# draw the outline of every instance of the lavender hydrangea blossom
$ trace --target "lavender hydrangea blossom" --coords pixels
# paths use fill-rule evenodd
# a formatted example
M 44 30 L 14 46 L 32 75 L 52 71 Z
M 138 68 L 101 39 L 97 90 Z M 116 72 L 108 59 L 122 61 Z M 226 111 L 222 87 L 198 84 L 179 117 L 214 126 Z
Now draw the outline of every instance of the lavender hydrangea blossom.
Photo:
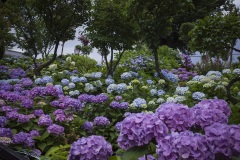
M 50 116 L 48 115 L 43 115 L 39 117 L 38 124 L 40 126 L 49 126 L 53 124 L 53 122 Z
M 7 121 L 6 117 L 2 116 L 0 116 L 0 127 L 4 127 L 6 125 Z
M 87 138 L 83 137 L 76 141 L 72 144 L 69 153 L 68 160 L 107 160 L 112 154 L 112 148 L 111 144 L 106 141 L 102 136 L 93 135 L 88 137 Z
M 48 133 L 53 134 L 55 134 L 59 135 L 63 133 L 64 131 L 64 127 L 61 126 L 56 124 L 53 124 L 49 126 L 48 127 L 47 129 Z
M 34 141 L 29 133 L 21 132 L 18 133 L 14 135 L 12 140 L 14 144 L 23 144 L 25 146 L 30 146 L 28 147 L 33 146 L 34 146 Z
M 12 137 L 12 132 L 10 128 L 1 128 L 0 126 L 0 137 Z
M 175 160 L 183 158 L 183 159 L 190 160 L 214 160 L 215 158 L 212 145 L 211 145 L 206 137 L 207 136 L 202 135 L 198 133 L 193 133 L 189 131 L 185 131 L 185 132 L 176 133 L 172 133 L 171 135 L 166 136 L 163 140 L 159 141 L 157 147 L 156 151 L 159 156 L 159 159 L 166 160 Z
M 228 118 L 223 112 L 218 109 L 198 108 L 192 108 L 193 114 L 194 112 L 195 117 L 194 122 L 195 120 L 195 126 L 199 126 L 204 129 L 206 127 L 213 124 L 214 123 L 218 122 L 219 123 L 227 124 L 228 122 Z
M 95 117 L 93 123 L 95 124 L 93 125 L 102 126 L 106 126 L 110 124 L 110 121 L 108 120 L 109 119 L 103 116 L 97 116 L 99 117 Z
M 82 127 L 84 130 L 88 130 L 89 131 L 93 129 L 93 122 L 86 121 L 83 125 Z
M 184 131 L 190 128 L 194 123 L 194 115 L 188 106 L 182 104 L 170 103 L 165 103 L 161 105 L 160 106 L 160 107 L 156 109 L 156 110 L 155 114 L 162 120 L 171 131 Z
M 124 119 L 121 123 L 121 127 L 120 132 L 118 139 L 118 144 L 122 149 L 126 150 L 134 146 L 141 146 L 145 144 L 147 144 L 153 139 L 157 139 L 155 140 L 159 141 L 168 134 L 168 130 L 166 126 L 155 114 L 149 113 L 138 113 L 136 114 L 132 114 Z
M 228 104 L 225 100 L 217 99 L 206 99 L 208 100 L 203 100 L 198 103 L 193 107 L 195 108 L 199 108 L 214 109 L 218 109 L 223 112 L 226 116 L 230 116 L 231 114 L 231 109 Z

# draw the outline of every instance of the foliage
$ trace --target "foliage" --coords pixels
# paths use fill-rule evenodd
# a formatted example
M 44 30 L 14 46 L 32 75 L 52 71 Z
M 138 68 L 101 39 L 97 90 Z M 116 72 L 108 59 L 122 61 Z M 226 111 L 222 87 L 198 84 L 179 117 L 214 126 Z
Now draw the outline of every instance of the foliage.
M 231 50 L 232 49 L 239 52 L 240 50 L 235 47 L 236 41 L 239 37 L 240 33 L 240 30 L 238 26 L 240 26 L 239 12 L 238 9 L 234 9 L 229 12 L 225 14 L 221 12 L 216 14 L 211 15 L 199 20 L 189 34 L 191 38 L 189 44 L 192 51 L 199 51 L 202 53 L 207 53 L 212 57 L 220 57 L 224 59 L 225 60 L 227 59 Z
M 104 57 L 105 64 L 109 75 L 113 75 L 114 72 L 118 64 L 124 53 L 126 49 L 131 49 L 133 44 L 136 39 L 135 27 L 135 23 L 131 20 L 127 13 L 128 5 L 128 1 L 121 1 L 121 2 L 114 0 L 110 1 L 106 0 L 98 0 L 94 2 L 93 8 L 91 14 L 91 19 L 86 29 L 88 38 L 91 40 L 91 45 L 99 50 L 100 54 Z M 114 64 L 113 60 L 113 55 L 117 54 L 117 59 Z M 110 60 L 107 59 L 108 52 L 110 52 Z M 113 53 L 115 49 L 118 53 Z
M 46 2 L 44 1 L 38 1 L 33 0 L 29 1 L 11 1 L 11 3 L 14 7 L 12 11 L 19 15 L 14 22 L 14 26 L 17 33 L 18 44 L 25 50 L 33 55 L 33 60 L 35 67 L 34 71 L 36 75 L 40 75 L 41 70 L 50 65 L 54 61 L 57 56 L 57 51 L 60 41 L 64 42 L 69 39 L 73 39 L 75 32 L 75 28 L 83 24 L 87 21 L 89 8 L 90 6 L 90 1 L 86 0 L 81 2 L 73 0 L 71 1 L 67 1 L 51 0 Z M 36 64 L 36 59 L 39 54 L 43 54 L 46 59 L 41 65 Z M 45 56 L 54 48 L 54 55 L 50 58 Z
M 159 47 L 158 51 L 160 63 L 160 66 L 161 68 L 171 70 L 175 68 L 179 68 L 181 63 L 181 57 L 178 52 L 178 51 L 173 49 L 166 46 L 162 46 L 160 47 Z
M 227 64 L 225 62 L 218 58 L 213 59 L 209 56 L 207 55 L 203 55 L 202 58 L 201 62 L 197 62 L 196 67 L 195 65 L 195 69 L 199 74 L 203 74 L 204 75 L 210 70 L 220 71 L 227 67 Z

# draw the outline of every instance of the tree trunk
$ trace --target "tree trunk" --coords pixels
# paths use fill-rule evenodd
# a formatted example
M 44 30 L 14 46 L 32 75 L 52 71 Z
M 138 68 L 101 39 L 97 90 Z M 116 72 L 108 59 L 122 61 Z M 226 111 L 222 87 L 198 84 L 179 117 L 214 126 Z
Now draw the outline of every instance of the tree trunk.
M 59 40 L 56 40 L 55 45 L 54 53 L 52 58 L 48 61 L 47 62 L 42 64 L 36 68 L 35 67 L 34 73 L 36 76 L 40 76 L 41 74 L 42 69 L 46 67 L 47 67 L 54 62 L 57 56 L 57 51 L 59 44 Z
M 0 58 L 1 60 L 4 56 L 5 52 L 5 47 L 2 45 L 0 45 Z
M 61 53 L 61 56 L 63 56 L 63 52 L 65 43 L 65 41 L 63 41 Z
M 111 51 L 110 55 L 111 53 L 110 64 L 108 70 L 108 74 L 107 75 L 113 76 L 113 50 L 111 46 Z

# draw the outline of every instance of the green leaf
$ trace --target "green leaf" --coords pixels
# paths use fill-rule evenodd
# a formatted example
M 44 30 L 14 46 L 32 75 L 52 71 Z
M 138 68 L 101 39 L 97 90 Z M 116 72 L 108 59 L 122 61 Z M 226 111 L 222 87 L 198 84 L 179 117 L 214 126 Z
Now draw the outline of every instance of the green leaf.
M 48 131 L 46 131 L 41 137 L 40 139 L 41 141 L 47 138 L 49 135 Z
M 39 142 L 38 147 L 41 151 L 44 151 L 45 147 L 47 146 L 46 143 L 40 143 Z
M 121 160 L 121 157 L 117 156 L 112 156 L 108 159 L 111 160 Z
M 135 160 L 139 158 L 140 157 L 141 157 L 146 154 L 149 154 L 148 145 L 144 145 L 146 146 L 141 146 L 133 147 L 129 149 L 125 152 L 124 153 L 121 158 L 121 160 Z

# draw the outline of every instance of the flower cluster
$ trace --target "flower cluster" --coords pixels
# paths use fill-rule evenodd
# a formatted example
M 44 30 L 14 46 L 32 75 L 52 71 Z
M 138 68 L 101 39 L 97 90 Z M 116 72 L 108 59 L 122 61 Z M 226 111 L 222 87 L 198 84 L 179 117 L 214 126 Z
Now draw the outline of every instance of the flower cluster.
M 118 138 L 118 144 L 122 149 L 126 150 L 134 146 L 140 146 L 146 144 L 147 144 L 153 139 L 157 139 L 155 140 L 159 141 L 168 134 L 168 130 L 165 124 L 155 115 L 151 113 L 138 113 L 136 114 L 130 114 L 132 115 L 126 117 L 121 123 L 120 134 Z
M 193 133 L 189 131 L 184 131 L 186 132 L 174 133 L 170 134 L 172 135 L 165 136 L 163 140 L 159 141 L 157 147 L 156 151 L 159 156 L 159 159 L 174 160 L 176 160 L 180 158 L 191 160 L 214 160 L 215 158 L 214 154 L 213 149 L 208 140 L 205 136 L 198 133 Z
M 195 125 L 199 126 L 204 129 L 204 128 L 217 122 L 227 124 L 228 120 L 228 118 L 222 111 L 218 109 L 204 108 L 192 108 L 195 115 Z
M 182 87 L 178 86 L 175 91 L 175 94 L 180 95 L 186 95 L 186 93 L 189 89 L 188 85 L 187 87 Z
M 111 144 L 106 141 L 102 136 L 93 135 L 88 137 L 87 138 L 83 137 L 76 141 L 72 144 L 69 153 L 68 160 L 107 160 L 112 154 L 112 148 Z
M 234 69 L 232 73 L 235 74 L 240 75 L 240 68 L 235 68 L 237 69 Z
M 106 126 L 110 124 L 110 121 L 108 120 L 109 119 L 103 116 L 97 116 L 99 117 L 95 117 L 93 123 L 95 124 L 93 125 L 102 126 Z
M 102 74 L 102 72 L 94 72 L 91 74 L 91 78 L 96 78 L 97 79 L 101 78 Z
M 178 82 L 179 80 L 179 78 L 174 74 L 166 70 L 161 70 L 161 72 L 164 76 L 165 78 L 174 83 Z
M 12 137 L 12 132 L 10 128 L 1 128 L 0 126 L 0 137 L 10 137 L 8 138 Z
M 59 96 L 61 97 L 57 100 L 55 100 L 51 102 L 50 103 L 51 106 L 56 107 L 63 109 L 72 108 L 74 110 L 81 110 L 83 106 L 83 105 L 80 101 L 79 99 L 75 99 L 68 96 Z
M 199 108 L 212 109 L 218 109 L 223 112 L 226 116 L 230 116 L 231 112 L 231 109 L 228 104 L 225 100 L 217 99 L 205 99 L 207 100 L 203 100 L 198 103 L 194 106 L 194 108 L 198 108 L 201 109 Z
M 128 108 L 128 104 L 129 106 L 128 102 L 124 102 L 112 101 L 110 104 L 111 107 L 115 108 L 124 109 Z
M 85 83 L 85 86 L 84 91 L 88 92 L 93 91 L 96 89 L 93 85 L 89 83 Z
M 171 131 L 184 131 L 190 128 L 194 123 L 194 115 L 188 106 L 180 104 L 172 103 L 165 103 L 161 105 L 160 106 L 160 107 L 156 109 L 156 113 L 155 114 L 160 118 L 158 119 L 162 120 Z
M 0 127 L 4 127 L 6 125 L 7 121 L 6 117 L 2 116 L 0 116 Z
M 93 126 L 93 122 L 86 121 L 86 123 L 85 121 L 82 127 L 84 130 L 88 130 L 88 131 L 92 130 Z
M 48 133 L 53 134 L 55 134 L 59 135 L 63 133 L 64 131 L 64 127 L 61 126 L 56 124 L 53 124 L 49 126 L 48 127 L 47 129 Z
M 199 101 L 205 98 L 207 96 L 202 92 L 195 92 L 192 94 L 192 98 L 195 100 L 199 100 Z
M 114 84 L 115 83 L 114 79 L 108 78 L 105 80 L 106 85 Z
M 132 74 L 128 72 L 123 72 L 125 73 L 121 74 L 121 79 L 126 80 L 131 79 L 132 78 Z
M 53 124 L 53 122 L 50 116 L 48 115 L 42 115 L 39 117 L 38 124 L 40 126 L 49 126 Z
M 33 137 L 28 133 L 22 132 L 18 132 L 20 133 L 15 134 L 12 139 L 13 144 L 23 144 L 25 146 L 34 146 L 34 140 L 32 139 Z
M 136 98 L 135 100 L 134 98 L 133 105 L 135 107 L 143 107 L 143 105 L 146 105 L 146 100 L 141 98 Z
M 18 69 L 12 69 L 10 73 L 10 75 L 11 79 L 18 78 L 22 78 L 26 76 L 26 75 L 25 71 L 21 68 L 16 68 Z

